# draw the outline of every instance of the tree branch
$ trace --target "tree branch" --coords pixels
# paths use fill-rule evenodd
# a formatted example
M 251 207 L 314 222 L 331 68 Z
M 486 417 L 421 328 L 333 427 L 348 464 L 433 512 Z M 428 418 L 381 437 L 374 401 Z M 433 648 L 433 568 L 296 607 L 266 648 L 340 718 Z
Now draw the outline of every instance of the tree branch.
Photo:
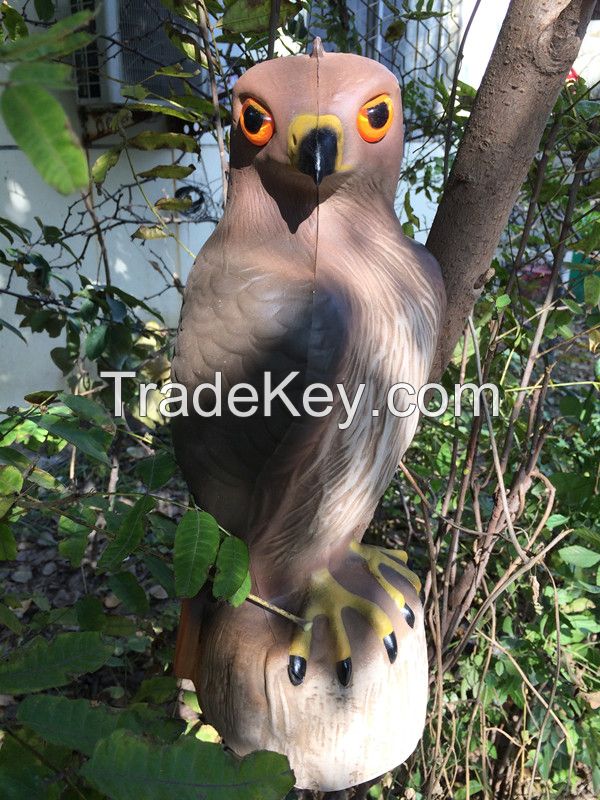
M 512 0 L 478 94 L 426 245 L 442 266 L 448 299 L 446 316 L 431 377 L 437 380 L 450 360 L 455 345 L 463 332 L 466 321 L 490 274 L 490 265 L 501 234 L 541 139 L 546 123 L 577 53 L 597 0 Z

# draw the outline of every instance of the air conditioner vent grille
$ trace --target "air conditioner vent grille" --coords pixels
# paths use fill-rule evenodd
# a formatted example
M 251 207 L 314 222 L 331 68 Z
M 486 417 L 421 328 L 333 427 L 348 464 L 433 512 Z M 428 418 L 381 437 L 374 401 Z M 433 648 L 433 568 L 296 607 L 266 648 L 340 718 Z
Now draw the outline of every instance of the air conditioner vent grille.
M 97 12 L 91 26 L 92 31 L 99 36 L 89 46 L 75 54 L 75 65 L 77 74 L 78 96 L 83 103 L 118 104 L 122 102 L 121 86 L 142 83 L 152 93 L 161 98 L 168 98 L 173 94 L 181 94 L 181 83 L 177 79 L 153 74 L 160 67 L 179 65 L 187 72 L 198 71 L 198 65 L 186 58 L 170 41 L 165 30 L 165 23 L 169 22 L 179 28 L 187 28 L 187 23 L 171 13 L 157 0 L 70 0 L 71 13 L 83 10 L 93 10 Z M 202 88 L 202 74 L 190 81 L 200 92 Z M 193 31 L 187 30 L 188 35 L 193 35 Z

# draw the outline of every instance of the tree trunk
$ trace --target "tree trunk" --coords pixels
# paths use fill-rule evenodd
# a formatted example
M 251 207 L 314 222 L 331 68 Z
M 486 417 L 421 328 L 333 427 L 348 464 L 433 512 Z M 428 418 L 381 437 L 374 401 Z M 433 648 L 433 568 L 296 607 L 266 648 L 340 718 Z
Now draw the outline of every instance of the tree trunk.
M 455 160 L 426 245 L 441 264 L 447 291 L 448 307 L 431 378 L 436 381 L 443 372 L 462 333 L 467 319 L 486 282 L 492 275 L 490 266 L 503 229 L 534 157 L 550 114 L 579 48 L 597 0 L 512 0 L 473 107 L 469 122 Z

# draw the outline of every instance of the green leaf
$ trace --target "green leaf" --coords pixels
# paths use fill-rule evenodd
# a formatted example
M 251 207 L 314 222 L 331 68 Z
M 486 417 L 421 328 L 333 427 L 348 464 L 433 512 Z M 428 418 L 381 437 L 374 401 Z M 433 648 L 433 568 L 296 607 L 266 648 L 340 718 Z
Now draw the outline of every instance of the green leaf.
M 561 558 L 565 563 L 578 567 L 587 568 L 595 566 L 600 560 L 600 553 L 595 552 L 580 545 L 570 545 L 558 551 Z
M 510 296 L 506 294 L 502 294 L 497 298 L 495 302 L 496 308 L 500 310 L 511 304 L 511 300 Z
M 202 71 L 199 69 L 189 72 L 184 71 L 180 64 L 173 64 L 165 67 L 161 67 L 155 70 L 155 75 L 161 75 L 182 78 L 188 78 L 195 77 Z
M 216 573 L 213 585 L 213 593 L 215 597 L 228 599 L 235 596 L 248 579 L 248 571 L 249 561 L 248 548 L 245 542 L 235 536 L 225 537 L 220 547 L 216 563 Z
M 164 703 L 174 699 L 178 691 L 178 682 L 176 678 L 172 676 L 158 676 L 143 681 L 132 702 L 137 703 L 145 701 L 158 704 Z
M 17 635 L 21 634 L 23 630 L 23 625 L 14 612 L 4 604 L 0 602 L 0 625 L 3 625 Z
M 2 22 L 11 40 L 18 40 L 29 36 L 29 31 L 26 23 L 21 13 L 4 2 L 2 5 Z
M 172 164 L 170 165 L 160 165 L 156 166 L 151 169 L 139 173 L 139 176 L 143 178 L 166 178 L 181 179 L 186 177 L 196 170 L 194 166 L 183 166 Z
M 236 0 L 227 7 L 222 19 L 222 26 L 224 30 L 234 33 L 263 33 L 269 30 L 271 7 L 271 0 Z M 300 10 L 300 6 L 289 0 L 282 0 L 279 14 L 278 27 L 282 26 L 288 18 L 294 15 Z
M 72 567 L 79 567 L 83 558 L 88 542 L 88 537 L 92 529 L 94 520 L 90 519 L 90 524 L 81 524 L 62 515 L 59 520 L 58 530 L 65 538 L 60 540 L 58 545 L 59 553 L 70 562 Z M 90 509 L 90 517 L 93 516 Z
M 170 235 L 168 231 L 163 228 L 156 226 L 146 226 L 142 225 L 131 236 L 132 239 L 152 240 L 168 238 Z
M 133 574 L 125 571 L 116 574 L 109 577 L 108 584 L 111 590 L 122 602 L 125 608 L 132 613 L 141 616 L 147 612 L 149 608 L 149 604 L 148 599 L 144 591 Z
M 60 800 L 62 793 L 57 783 L 58 777 L 56 771 L 43 764 L 39 759 L 27 746 L 28 742 L 22 742 L 23 735 L 18 740 L 5 735 L 0 752 L 0 796 L 8 800 Z M 39 741 L 34 743 L 39 745 Z
M 11 561 L 16 559 L 17 553 L 17 545 L 13 534 L 8 524 L 4 523 L 0 523 L 0 561 Z
M 197 510 L 189 510 L 182 518 L 177 526 L 174 553 L 175 585 L 177 596 L 192 597 L 196 595 L 206 580 L 210 568 L 213 564 L 217 555 L 220 539 L 219 529 L 216 520 L 210 514 Z
M 109 542 L 98 563 L 98 569 L 109 571 L 115 571 L 119 569 L 123 560 L 133 552 L 142 540 L 144 532 L 144 523 L 145 517 L 155 506 L 155 500 L 148 495 L 140 498 L 125 516 L 113 541 Z
M 111 432 L 115 432 L 115 423 L 105 408 L 98 402 L 86 397 L 65 393 L 61 393 L 58 398 L 63 403 L 74 412 L 77 416 Z
M 91 172 L 93 182 L 99 187 L 104 181 L 109 170 L 117 164 L 119 160 L 122 151 L 121 147 L 117 146 L 110 149 L 98 157 L 93 166 Z
M 395 19 L 388 27 L 384 35 L 385 41 L 389 43 L 395 42 L 403 38 L 406 31 L 406 22 L 402 19 Z
M 172 198 L 162 197 L 155 203 L 155 207 L 160 210 L 169 211 L 186 211 L 191 207 L 192 201 L 190 197 L 182 198 Z
M 46 30 L 16 42 L 0 44 L 0 61 L 11 62 L 30 60 L 35 60 L 46 57 L 55 57 L 68 54 L 89 44 L 94 38 L 87 33 L 81 32 L 74 32 L 90 23 L 94 14 L 89 11 L 82 11 L 67 16 Z
M 245 601 L 250 593 L 251 589 L 251 579 L 250 572 L 248 571 L 240 587 L 233 595 L 227 599 L 232 606 L 237 607 Z
M 34 84 L 44 86 L 48 88 L 65 89 L 70 88 L 72 84 L 71 77 L 72 68 L 68 65 L 51 62 L 24 62 L 15 66 L 10 73 L 9 80 L 10 84 Z
M 10 86 L 5 90 L 0 100 L 1 109 L 6 125 L 17 144 L 29 158 L 44 180 L 62 194 L 69 194 L 78 189 L 87 188 L 89 181 L 88 168 L 85 153 L 72 130 L 68 118 L 57 100 L 44 89 L 34 85 L 23 85 L 18 87 Z
M 85 346 L 85 352 L 87 357 L 91 360 L 95 360 L 101 356 L 105 348 L 106 344 L 108 330 L 108 326 L 104 324 L 92 328 L 86 339 Z
M 110 737 L 99 742 L 90 761 L 83 766 L 81 773 L 94 786 L 113 800 L 139 800 L 141 785 L 146 800 L 194 800 L 207 797 L 211 800 L 281 800 L 294 785 L 294 777 L 284 756 L 266 751 L 253 753 L 241 760 L 226 752 L 220 745 L 202 742 L 191 736 L 181 738 L 171 745 L 157 745 L 123 730 L 113 732 Z
M 149 90 L 143 86 L 139 84 L 135 84 L 133 85 L 123 85 L 120 90 L 123 97 L 136 99 L 137 100 L 142 100 L 149 94 Z
M 135 102 L 128 105 L 129 109 L 134 110 L 147 111 L 156 114 L 173 117 L 187 121 L 192 121 L 196 120 L 196 116 L 183 108 L 179 108 L 171 105 L 165 105 L 160 103 L 150 102 Z
M 80 628 L 85 631 L 101 631 L 105 629 L 105 622 L 109 618 L 105 615 L 101 601 L 96 597 L 88 595 L 79 599 L 75 605 L 75 610 L 77 622 Z
M 546 526 L 549 530 L 553 530 L 558 527 L 567 523 L 569 518 L 561 514 L 553 514 L 547 519 Z
M 176 468 L 176 463 L 172 456 L 168 453 L 163 452 L 142 460 L 136 466 L 134 472 L 136 476 L 140 478 L 149 490 L 152 491 L 164 485 L 174 475 Z
M 17 467 L 4 465 L 0 467 L 0 495 L 5 496 L 19 493 L 21 491 L 23 484 L 23 476 Z
M 583 541 L 587 544 L 592 546 L 597 552 L 600 552 L 600 531 L 582 527 L 579 527 L 574 530 L 572 534 L 575 537 Z
M 185 134 L 172 132 L 162 133 L 151 131 L 145 131 L 128 140 L 128 146 L 143 150 L 152 151 L 158 149 L 177 149 L 186 152 L 199 152 L 199 145 L 195 138 Z
M 178 16 L 188 19 L 198 25 L 199 19 L 199 10 L 198 6 L 194 0 L 161 0 L 162 5 L 173 12 Z
M 176 48 L 187 58 L 201 64 L 206 62 L 206 57 L 200 48 L 196 39 L 189 35 L 180 31 L 174 26 L 167 22 L 164 27 L 167 36 L 172 45 Z
M 4 517 L 8 513 L 15 502 L 23 484 L 23 477 L 20 471 L 13 466 L 8 465 L 0 466 L 0 518 Z
M 26 697 L 19 707 L 17 717 L 19 721 L 48 742 L 91 755 L 98 740 L 107 737 L 118 728 L 120 714 L 111 714 L 102 707 L 92 707 L 88 701 L 68 699 L 64 697 L 39 695 Z
M 34 0 L 34 6 L 39 20 L 46 22 L 50 20 L 54 15 L 55 11 L 54 4 L 52 0 Z
M 10 323 L 3 319 L 0 319 L 0 331 L 4 328 L 10 331 L 27 344 L 27 340 L 23 334 L 14 326 Z
M 72 444 L 83 453 L 109 466 L 110 462 L 106 453 L 112 439 L 111 435 L 100 429 L 83 430 L 79 421 L 66 419 L 55 414 L 48 413 L 36 420 L 37 424 L 54 435 L 64 439 Z
M 584 278 L 584 295 L 585 303 L 591 306 L 595 306 L 600 304 L 600 275 L 589 275 Z
M 0 692 L 6 694 L 22 694 L 62 686 L 68 683 L 76 676 L 90 672 L 94 672 L 104 665 L 112 653 L 112 646 L 103 643 L 100 634 L 91 632 L 87 633 L 62 633 L 50 642 L 37 637 L 27 646 L 14 653 L 12 657 L 0 663 Z
M 145 565 L 148 569 L 153 577 L 165 590 L 170 598 L 176 596 L 173 570 L 161 559 L 156 556 L 149 555 L 145 555 L 142 560 Z

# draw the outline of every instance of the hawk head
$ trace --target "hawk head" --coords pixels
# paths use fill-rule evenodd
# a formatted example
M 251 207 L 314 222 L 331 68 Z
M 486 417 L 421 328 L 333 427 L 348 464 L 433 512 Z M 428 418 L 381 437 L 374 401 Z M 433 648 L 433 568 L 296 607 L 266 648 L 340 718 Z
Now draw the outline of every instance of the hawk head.
M 370 59 L 347 53 L 325 53 L 317 40 L 310 56 L 303 55 L 264 62 L 253 67 L 240 78 L 233 90 L 233 122 L 231 146 L 231 165 L 233 169 L 255 168 L 267 184 L 276 176 L 278 182 L 287 182 L 290 189 L 325 198 L 350 180 L 355 190 L 360 190 L 360 183 L 393 197 L 397 184 L 403 148 L 403 120 L 400 90 L 396 77 L 381 64 Z

